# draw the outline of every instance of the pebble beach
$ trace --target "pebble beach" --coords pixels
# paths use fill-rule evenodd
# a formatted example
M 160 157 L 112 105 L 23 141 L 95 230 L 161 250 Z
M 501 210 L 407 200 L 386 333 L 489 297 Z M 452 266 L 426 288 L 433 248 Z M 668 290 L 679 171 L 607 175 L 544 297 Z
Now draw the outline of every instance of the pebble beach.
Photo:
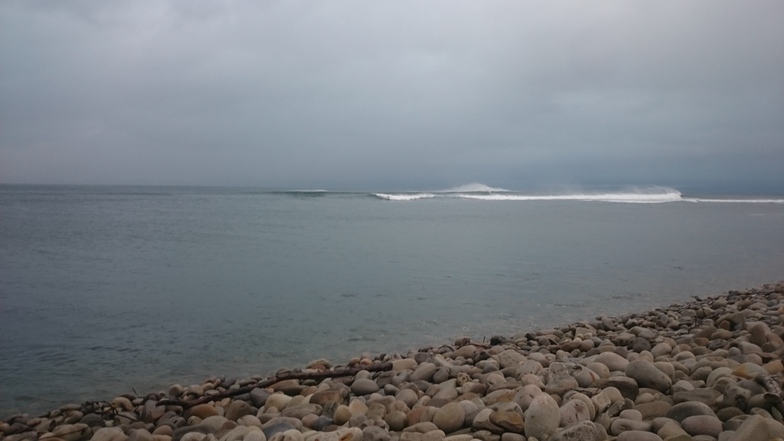
M 784 281 L 742 291 L 734 291 L 639 313 L 593 319 L 549 329 L 528 330 L 509 336 L 495 336 L 482 342 L 463 336 L 448 344 L 393 354 L 362 354 L 342 364 L 320 358 L 301 368 L 279 371 L 273 376 L 242 379 L 212 377 L 197 385 L 171 385 L 168 389 L 141 395 L 131 394 L 66 405 L 42 415 L 16 414 L 3 419 L 0 425 L 3 440 L 102 441 L 527 441 L 672 440 L 726 441 L 784 439 L 784 404 L 781 390 L 784 377 Z

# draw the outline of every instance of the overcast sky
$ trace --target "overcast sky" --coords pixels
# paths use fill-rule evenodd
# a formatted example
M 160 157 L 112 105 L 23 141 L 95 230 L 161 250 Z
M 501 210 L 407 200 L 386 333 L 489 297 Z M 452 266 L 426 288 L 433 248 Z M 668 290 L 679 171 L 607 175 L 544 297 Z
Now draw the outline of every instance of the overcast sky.
M 682 189 L 784 193 L 784 1 L 647 1 L 643 2 L 399 1 L 4 1 L 0 2 L 0 183 L 227 185 L 341 189 L 438 189 L 473 182 L 519 190 L 554 185 L 665 185 Z

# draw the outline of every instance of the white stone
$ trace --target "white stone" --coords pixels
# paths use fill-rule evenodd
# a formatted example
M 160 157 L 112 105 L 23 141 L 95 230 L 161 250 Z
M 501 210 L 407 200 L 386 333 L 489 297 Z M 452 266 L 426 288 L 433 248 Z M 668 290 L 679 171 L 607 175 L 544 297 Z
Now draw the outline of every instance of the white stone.
M 545 439 L 555 433 L 559 426 L 560 422 L 560 412 L 557 402 L 548 394 L 543 393 L 535 397 L 528 408 L 525 412 L 525 435 L 528 437 L 534 437 L 538 439 Z

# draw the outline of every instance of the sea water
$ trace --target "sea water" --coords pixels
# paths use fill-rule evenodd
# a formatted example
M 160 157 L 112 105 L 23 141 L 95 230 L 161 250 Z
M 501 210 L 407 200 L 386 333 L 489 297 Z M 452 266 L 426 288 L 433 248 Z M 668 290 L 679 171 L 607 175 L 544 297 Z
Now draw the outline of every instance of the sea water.
M 462 335 L 478 340 L 608 315 L 637 311 L 784 279 L 784 197 L 702 197 L 683 195 L 673 188 L 647 188 L 597 192 L 523 193 L 476 185 L 439 192 L 371 192 L 271 191 L 231 188 L 5 186 L 0 186 L 0 417 L 16 412 L 42 413 L 65 403 L 110 399 L 124 392 L 149 393 L 176 383 L 194 384 L 211 375 L 242 377 L 271 374 L 280 367 L 295 367 L 322 356 L 339 364 L 364 351 L 374 355 L 448 343 Z

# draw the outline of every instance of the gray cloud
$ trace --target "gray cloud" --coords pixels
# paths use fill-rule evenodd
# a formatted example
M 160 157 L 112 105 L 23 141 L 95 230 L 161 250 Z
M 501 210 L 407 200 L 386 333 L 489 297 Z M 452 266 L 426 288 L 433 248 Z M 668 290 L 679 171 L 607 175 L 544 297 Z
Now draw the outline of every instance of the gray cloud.
M 520 189 L 538 185 L 655 184 L 743 191 L 784 191 L 784 30 L 780 25 L 784 3 L 763 1 L 747 3 L 683 2 L 524 3 L 514 2 L 162 2 L 7 1 L 0 4 L 0 182 L 41 183 L 125 183 L 350 188 L 437 188 L 475 181 Z

